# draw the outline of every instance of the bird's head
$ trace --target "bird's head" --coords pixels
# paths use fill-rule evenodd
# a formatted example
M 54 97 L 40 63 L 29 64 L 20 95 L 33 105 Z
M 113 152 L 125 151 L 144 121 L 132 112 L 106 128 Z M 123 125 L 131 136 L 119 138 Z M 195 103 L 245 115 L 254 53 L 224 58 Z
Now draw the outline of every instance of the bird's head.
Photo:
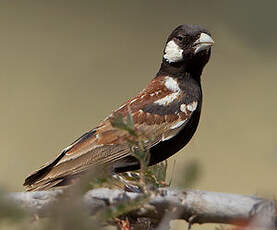
M 177 65 L 184 63 L 189 63 L 193 64 L 193 62 L 203 62 L 203 66 L 209 61 L 211 46 L 215 43 L 211 37 L 210 33 L 204 28 L 200 26 L 196 25 L 180 25 L 170 34 L 167 40 L 165 48 L 163 57 L 164 61 L 170 64 Z

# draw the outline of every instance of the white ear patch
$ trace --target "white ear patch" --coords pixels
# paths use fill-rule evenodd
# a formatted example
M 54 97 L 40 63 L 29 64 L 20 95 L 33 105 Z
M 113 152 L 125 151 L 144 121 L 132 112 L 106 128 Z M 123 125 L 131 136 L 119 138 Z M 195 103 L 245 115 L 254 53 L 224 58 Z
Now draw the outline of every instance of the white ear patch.
M 172 40 L 168 42 L 165 49 L 165 53 L 163 57 L 170 63 L 173 62 L 177 62 L 183 60 L 183 50 Z

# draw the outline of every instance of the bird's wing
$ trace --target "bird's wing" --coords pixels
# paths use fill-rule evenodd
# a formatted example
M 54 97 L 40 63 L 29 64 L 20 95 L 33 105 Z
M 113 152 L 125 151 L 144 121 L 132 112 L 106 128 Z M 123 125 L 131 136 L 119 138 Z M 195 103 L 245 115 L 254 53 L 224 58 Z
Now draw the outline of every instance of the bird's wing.
M 197 101 L 188 101 L 185 93 L 181 91 L 173 91 L 165 86 L 164 82 L 166 77 L 162 76 L 152 80 L 148 86 L 135 97 L 128 101 L 115 111 L 94 129 L 86 133 L 65 149 L 61 153 L 55 160 L 43 166 L 38 170 L 33 173 L 26 179 L 24 184 L 28 190 L 43 190 L 57 184 L 65 177 L 77 175 L 86 171 L 95 166 L 111 164 L 131 155 L 130 149 L 126 139 L 133 139 L 129 132 L 117 128 L 112 126 L 111 121 L 114 117 L 121 116 L 125 119 L 130 113 L 134 122 L 134 128 L 137 132 L 142 133 L 150 139 L 145 143 L 147 149 L 162 141 L 169 139 L 178 133 L 180 129 L 184 126 L 197 106 Z

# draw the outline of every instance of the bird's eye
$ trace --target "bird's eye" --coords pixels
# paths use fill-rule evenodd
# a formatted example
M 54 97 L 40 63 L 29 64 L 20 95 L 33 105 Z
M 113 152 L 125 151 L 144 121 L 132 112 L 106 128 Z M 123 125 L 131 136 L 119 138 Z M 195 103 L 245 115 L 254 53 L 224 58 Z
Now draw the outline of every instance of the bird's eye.
M 175 37 L 177 38 L 177 39 L 182 42 L 184 39 L 184 37 L 179 35 Z

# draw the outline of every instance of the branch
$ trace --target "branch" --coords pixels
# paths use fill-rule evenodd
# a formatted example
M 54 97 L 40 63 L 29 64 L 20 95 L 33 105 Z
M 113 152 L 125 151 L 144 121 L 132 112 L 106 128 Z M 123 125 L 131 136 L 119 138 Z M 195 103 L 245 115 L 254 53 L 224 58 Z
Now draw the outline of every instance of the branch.
M 193 190 L 176 190 L 169 188 L 161 188 L 156 194 L 152 194 L 147 202 L 135 210 L 128 211 L 127 217 L 134 218 L 146 217 L 158 223 L 165 217 L 169 220 L 176 219 L 183 219 L 187 221 L 191 224 L 198 223 L 214 223 L 235 224 L 239 225 L 245 223 L 250 223 L 254 226 L 265 227 L 269 229 L 277 229 L 276 205 L 274 200 L 269 200 L 262 198 L 251 196 L 222 193 Z M 113 207 L 119 204 L 134 201 L 142 197 L 142 194 L 126 192 L 119 190 L 114 190 L 103 188 L 90 190 L 83 198 L 83 203 L 91 215 L 93 215 L 107 207 Z M 41 216 L 47 215 L 47 208 L 51 205 L 58 201 L 63 192 L 60 190 L 55 191 L 27 192 L 10 193 L 7 197 L 25 209 Z

